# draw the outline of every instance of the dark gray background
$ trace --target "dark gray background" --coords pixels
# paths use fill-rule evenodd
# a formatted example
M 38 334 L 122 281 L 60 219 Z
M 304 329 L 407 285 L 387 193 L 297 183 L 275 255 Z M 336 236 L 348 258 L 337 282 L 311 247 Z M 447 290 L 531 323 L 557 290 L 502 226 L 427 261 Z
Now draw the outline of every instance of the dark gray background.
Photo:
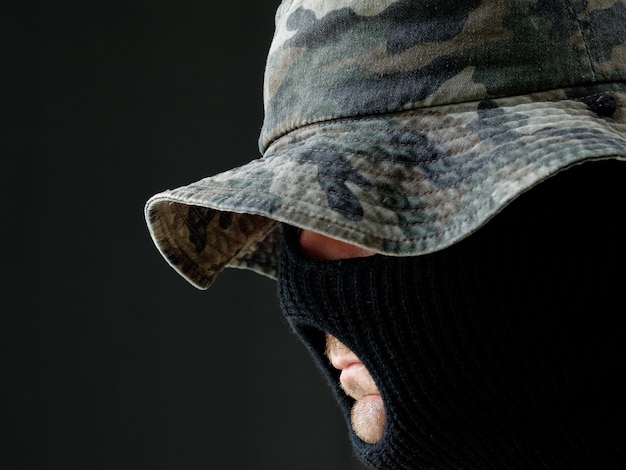
M 195 290 L 172 270 L 153 247 L 143 219 L 143 204 L 150 195 L 238 165 L 258 156 L 257 140 L 262 120 L 262 76 L 278 1 L 232 2 L 64 2 L 5 2 L 0 12 L 6 27 L 2 44 L 3 75 L 11 81 L 3 90 L 4 115 L 1 177 L 3 269 L 0 281 L 2 396 L 0 469 L 357 469 L 337 407 L 309 357 L 287 327 L 277 308 L 274 282 L 255 274 L 237 270 L 227 271 L 208 292 Z

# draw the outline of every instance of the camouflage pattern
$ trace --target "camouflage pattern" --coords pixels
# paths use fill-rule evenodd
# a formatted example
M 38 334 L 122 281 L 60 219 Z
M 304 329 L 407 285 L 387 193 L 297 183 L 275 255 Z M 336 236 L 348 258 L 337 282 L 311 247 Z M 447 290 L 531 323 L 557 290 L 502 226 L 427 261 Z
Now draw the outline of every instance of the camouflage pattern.
M 551 0 L 359 0 L 285 0 L 277 10 L 275 35 L 269 51 L 265 80 L 265 119 L 259 142 L 263 157 L 241 167 L 153 197 L 146 204 L 146 217 L 156 245 L 169 263 L 198 288 L 207 288 L 218 273 L 227 266 L 248 268 L 274 277 L 282 222 L 309 229 L 389 255 L 412 256 L 443 249 L 478 229 L 518 195 L 561 170 L 589 160 L 626 157 L 626 0 L 567 1 Z

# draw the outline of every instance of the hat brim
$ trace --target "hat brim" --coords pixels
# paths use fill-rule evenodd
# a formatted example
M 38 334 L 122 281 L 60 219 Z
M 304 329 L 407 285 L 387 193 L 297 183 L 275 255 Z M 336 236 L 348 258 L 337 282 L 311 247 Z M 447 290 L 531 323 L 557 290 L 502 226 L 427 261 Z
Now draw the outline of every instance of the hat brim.
M 327 121 L 304 126 L 276 140 L 259 160 L 186 186 L 156 194 L 146 203 L 146 216 L 152 237 L 161 253 L 175 269 L 197 288 L 207 288 L 221 270 L 228 266 L 250 269 L 275 278 L 281 235 L 280 222 L 311 230 L 384 254 L 399 256 L 414 256 L 443 249 L 474 232 L 520 194 L 563 169 L 590 160 L 610 158 L 626 159 L 626 84 L 618 83 L 574 96 L 571 90 L 559 90 L 522 96 L 412 110 L 389 114 Z M 616 99 L 617 107 L 608 117 L 589 104 L 606 92 Z

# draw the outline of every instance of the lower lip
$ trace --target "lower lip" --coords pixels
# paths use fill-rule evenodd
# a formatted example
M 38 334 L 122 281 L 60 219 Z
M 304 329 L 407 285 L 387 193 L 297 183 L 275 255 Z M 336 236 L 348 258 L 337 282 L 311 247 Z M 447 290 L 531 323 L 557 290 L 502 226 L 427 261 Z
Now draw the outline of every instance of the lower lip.
M 353 378 L 351 377 L 357 378 L 360 376 L 366 375 L 369 376 L 369 373 L 362 362 L 355 362 L 342 369 L 340 375 L 340 381 L 342 377 L 349 378 Z

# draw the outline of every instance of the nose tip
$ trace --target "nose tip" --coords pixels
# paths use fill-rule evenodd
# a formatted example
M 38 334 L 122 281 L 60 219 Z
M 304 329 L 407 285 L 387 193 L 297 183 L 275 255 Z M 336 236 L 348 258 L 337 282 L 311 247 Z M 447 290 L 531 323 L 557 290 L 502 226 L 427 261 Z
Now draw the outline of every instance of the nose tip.
M 339 370 L 343 370 L 353 364 L 361 363 L 358 357 L 346 346 L 336 338 L 329 334 L 326 334 L 326 354 L 332 366 Z
M 330 361 L 333 367 L 341 371 L 345 369 L 351 365 L 360 363 L 360 361 L 353 353 L 343 354 L 336 354 L 330 353 Z
M 371 256 L 376 253 L 358 246 L 329 237 L 319 233 L 307 230 L 301 230 L 299 237 L 299 246 L 303 254 L 311 258 L 327 260 L 333 260 L 346 259 Z

